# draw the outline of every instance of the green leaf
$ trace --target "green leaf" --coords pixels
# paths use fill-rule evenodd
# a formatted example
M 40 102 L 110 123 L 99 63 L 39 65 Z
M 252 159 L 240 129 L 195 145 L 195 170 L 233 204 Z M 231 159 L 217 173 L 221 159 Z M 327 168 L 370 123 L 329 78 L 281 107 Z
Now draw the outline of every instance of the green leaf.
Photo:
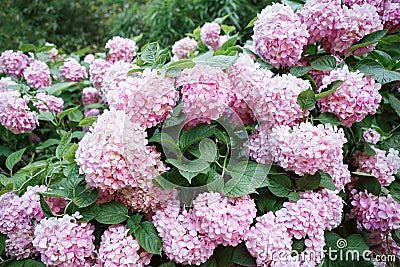
M 64 118 L 64 117 L 73 112 L 79 109 L 79 106 L 75 106 L 75 107 L 67 109 L 68 110 L 65 110 L 57 115 L 57 118 L 60 119 Z
M 54 114 L 55 113 L 50 112 L 40 111 L 38 115 L 38 120 L 45 121 L 53 121 L 55 117 Z
M 20 51 L 27 53 L 25 52 L 35 51 L 36 49 L 35 45 L 31 44 L 22 44 L 19 46 L 19 50 L 22 50 Z
M 44 216 L 47 217 L 54 217 L 54 215 L 51 210 L 48 204 L 44 198 L 43 195 L 39 195 L 40 197 L 40 205 Z
M 91 116 L 87 117 L 83 119 L 79 122 L 78 126 L 82 127 L 85 126 L 90 126 L 95 122 L 96 122 L 98 117 L 96 116 Z
M 99 222 L 105 224 L 116 224 L 120 223 L 124 221 L 128 218 L 128 208 L 121 203 L 117 202 L 109 202 L 100 206 L 100 210 L 96 217 L 94 218 Z
M 71 190 L 75 190 L 75 188 L 85 180 L 85 177 L 81 174 L 79 172 L 79 166 L 74 166 L 74 167 L 68 175 L 64 187 L 67 189 Z
M 181 135 L 179 141 L 179 145 L 181 148 L 181 152 L 185 152 L 189 146 L 198 142 L 205 138 L 207 138 L 213 135 L 215 131 L 215 126 L 213 126 L 206 124 L 200 124 L 186 131 L 184 130 Z
M 193 61 L 197 63 L 198 64 L 204 64 L 208 65 L 212 67 L 218 67 L 222 69 L 223 70 L 231 66 L 237 60 L 239 56 L 238 55 L 232 56 L 220 55 L 216 55 L 218 56 L 213 56 L 207 59 L 206 59 L 199 57 L 194 58 Z
M 0 255 L 2 255 L 5 249 L 5 244 L 6 236 L 4 234 L 0 233 Z
M 235 45 L 238 39 L 238 34 L 236 34 L 233 36 L 224 43 L 218 50 L 221 51 L 225 51 L 229 48 Z
M 84 117 L 83 113 L 79 110 L 74 110 L 74 111 L 68 114 L 67 115 L 67 116 L 69 120 L 69 121 L 76 122 L 80 122 L 83 118 Z
M 300 198 L 300 196 L 298 192 L 290 192 L 287 196 L 287 198 L 294 201 L 298 201 Z
M 65 151 L 67 147 L 70 143 L 72 138 L 72 134 L 70 130 L 69 132 L 68 132 L 62 136 L 59 144 L 56 149 L 56 156 L 58 159 L 62 159 L 64 155 Z
M 196 63 L 189 59 L 182 59 L 184 60 L 180 60 L 167 65 L 167 69 L 166 70 L 165 75 L 169 77 L 175 77 L 179 76 L 180 72 L 185 69 L 192 68 L 196 65 Z
M 321 176 L 318 172 L 313 175 L 307 174 L 295 180 L 295 181 L 297 188 L 304 190 L 313 190 L 319 187 L 321 180 Z
M 386 35 L 387 31 L 388 30 L 379 30 L 377 31 L 376 31 L 366 35 L 352 46 L 351 45 L 350 52 L 353 52 L 358 49 L 378 42 Z
M 336 81 L 331 82 L 324 91 L 315 95 L 315 97 L 317 100 L 321 98 L 325 97 L 333 93 L 342 85 L 344 81 L 340 80 L 336 80 Z
M 215 170 L 211 169 L 207 180 L 207 189 L 212 192 L 222 192 L 222 191 L 224 187 L 224 180 L 222 176 L 218 173 Z
M 305 240 L 303 239 L 297 240 L 299 239 L 295 239 L 293 240 L 292 249 L 298 252 L 299 253 L 303 252 L 305 247 Z
M 394 133 L 392 136 L 386 139 L 380 143 L 380 148 L 387 151 L 391 148 L 398 150 L 400 150 L 400 133 Z
M 26 149 L 27 148 L 24 148 L 12 153 L 7 157 L 6 162 L 6 166 L 12 173 L 12 170 L 15 165 L 16 164 L 21 161 L 23 155 Z
M 400 115 L 400 100 L 393 95 L 394 94 L 389 94 L 389 103 L 395 111 L 396 112 L 399 117 Z
M 200 160 L 201 159 L 208 162 L 213 162 L 216 160 L 217 154 L 218 153 L 216 144 L 210 139 L 206 138 L 202 140 L 201 140 L 199 144 L 199 150 L 201 154 Z
M 357 182 L 355 183 L 354 188 L 358 190 L 358 191 L 362 191 L 366 190 L 370 193 L 374 195 L 379 196 L 381 192 L 381 186 L 378 180 L 374 177 L 363 176 L 359 176 L 359 178 Z M 356 175 L 354 174 L 356 173 L 352 172 L 353 175 Z
M 135 233 L 136 239 L 142 248 L 149 252 L 153 254 L 156 254 L 161 256 L 162 246 L 162 241 L 160 237 L 159 238 L 158 233 L 153 223 L 152 223 L 148 221 L 144 221 L 139 224 L 139 226 Z
M 85 222 L 89 221 L 93 219 L 97 216 L 100 211 L 100 207 L 96 204 L 93 204 L 88 207 L 82 209 L 78 209 L 79 212 L 82 216 L 83 217 L 78 220 L 80 222 Z
M 211 256 L 207 261 L 199 265 L 199 267 L 219 267 L 217 261 L 214 256 Z
M 377 81 L 383 85 L 390 82 L 400 80 L 400 73 L 399 73 L 395 71 L 390 71 L 384 68 L 380 63 L 375 61 L 376 60 L 369 59 L 365 59 L 360 61 L 355 65 L 355 69 L 357 69 L 364 73 L 366 75 L 372 75 L 376 81 Z
M 305 66 L 295 66 L 290 69 L 289 73 L 296 77 L 300 77 L 308 73 L 311 69 L 311 67 Z
M 221 25 L 221 29 L 223 30 L 224 34 L 228 34 L 236 29 L 236 27 L 234 26 L 225 25 Z
M 255 258 L 251 256 L 251 255 L 248 251 L 244 243 L 242 243 L 235 247 L 232 257 L 232 262 L 238 264 L 242 266 L 256 266 L 256 262 Z
M 45 88 L 45 92 L 46 91 L 51 95 L 57 95 L 61 93 L 64 90 L 76 84 L 78 82 L 64 82 L 62 83 L 57 83 L 53 85 L 50 87 Z
M 209 164 L 205 161 L 201 159 L 196 159 L 185 164 L 175 159 L 167 159 L 166 162 L 171 164 L 177 168 L 181 174 L 183 176 L 187 179 L 190 184 L 192 178 L 194 178 L 197 174 L 201 173 L 205 173 L 209 168 Z
M 267 175 L 271 165 L 258 164 L 254 162 L 250 161 L 244 161 L 234 165 L 228 171 L 233 178 L 226 182 L 226 183 L 223 191 L 225 195 L 232 197 L 238 197 L 250 194 L 255 192 L 257 188 L 264 187 L 269 185 L 269 180 Z
M 156 61 L 157 57 L 157 54 L 160 48 L 158 43 L 149 43 L 143 47 L 144 49 L 141 54 L 141 59 L 145 62 L 143 63 L 148 63 L 152 64 Z
M 160 267 L 176 267 L 175 263 L 171 261 L 164 263 L 159 266 Z
M 326 112 L 318 116 L 317 119 L 318 120 L 322 123 L 325 124 L 329 123 L 334 126 L 338 126 L 341 125 L 341 122 L 336 115 Z
M 297 102 L 302 109 L 304 110 L 308 110 L 315 107 L 316 103 L 316 100 L 314 92 L 310 89 L 307 89 L 307 90 L 300 93 L 297 99 Z
M 91 189 L 93 190 L 85 191 L 72 199 L 72 200 L 76 206 L 77 205 L 80 208 L 88 207 L 89 206 L 95 202 L 98 196 L 98 190 L 96 189 Z
M 52 139 L 48 139 L 42 143 L 41 144 L 41 145 L 37 147 L 38 150 L 42 150 L 46 148 L 50 147 L 54 145 L 59 144 L 60 140 L 58 139 L 50 138 Z
M 73 163 L 75 160 L 75 154 L 79 146 L 78 144 L 74 143 L 73 143 L 66 152 L 64 156 L 65 159 L 69 162 Z
M 291 7 L 294 12 L 295 12 L 299 9 L 300 9 L 304 6 L 304 2 L 303 2 L 300 0 L 282 0 L 282 4 L 284 4 Z
M 332 177 L 327 173 L 320 171 L 319 171 L 321 178 L 319 186 L 323 188 L 326 188 L 332 190 L 337 190 L 337 188 L 333 182 Z
M 400 245 L 400 228 L 397 229 L 392 231 L 391 234 L 391 235 L 393 239 L 397 244 L 398 245 Z M 0 250 L 1 251 L 1 248 Z M 1 255 L 1 252 L 0 253 Z
M 322 71 L 326 71 L 333 70 L 336 68 L 337 64 L 335 57 L 329 55 L 327 56 L 323 56 L 311 62 L 311 67 L 316 70 Z
M 133 234 L 139 228 L 141 220 L 142 220 L 143 216 L 144 215 L 137 214 L 135 215 L 133 215 L 128 219 L 127 224 L 127 228 L 129 229 L 128 234 L 129 235 Z
M 273 176 L 269 176 L 269 180 L 270 184 L 268 187 L 271 192 L 275 195 L 279 197 L 287 197 L 291 191 L 292 183 L 290 179 L 285 175 L 271 175 Z
M 258 20 L 258 16 L 254 17 L 246 26 L 245 29 L 248 28 L 253 27 L 254 26 L 254 22 Z
M 365 143 L 364 146 L 365 152 L 370 156 L 374 156 L 376 155 L 376 151 L 367 143 Z

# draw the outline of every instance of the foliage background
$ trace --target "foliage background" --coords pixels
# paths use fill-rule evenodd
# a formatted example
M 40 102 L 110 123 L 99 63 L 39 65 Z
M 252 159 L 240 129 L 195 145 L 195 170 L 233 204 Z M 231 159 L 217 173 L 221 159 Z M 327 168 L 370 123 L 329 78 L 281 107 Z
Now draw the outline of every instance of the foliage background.
M 118 0 L 13 0 L 1 0 L 0 5 L 0 50 L 13 49 L 24 43 L 32 43 L 36 45 L 47 41 L 55 44 L 68 53 L 89 46 L 95 51 L 101 49 L 109 38 L 116 35 L 128 38 L 142 34 L 144 34 L 140 45 L 151 41 L 160 40 L 160 46 L 169 46 L 199 25 L 223 16 L 230 14 L 226 24 L 235 25 L 238 30 L 242 31 L 255 14 L 272 1 L 268 0 L 189 0 L 185 1 L 177 0 L 132 0 L 128 1 Z M 251 28 L 243 34 L 250 35 Z

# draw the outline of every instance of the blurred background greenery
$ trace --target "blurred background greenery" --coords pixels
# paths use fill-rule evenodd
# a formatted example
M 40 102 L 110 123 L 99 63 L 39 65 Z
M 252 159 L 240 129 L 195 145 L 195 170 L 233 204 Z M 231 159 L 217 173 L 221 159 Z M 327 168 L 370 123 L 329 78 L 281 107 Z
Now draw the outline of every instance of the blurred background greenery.
M 71 52 L 89 46 L 95 51 L 102 49 L 109 38 L 117 35 L 128 38 L 142 34 L 144 35 L 139 45 L 152 41 L 159 40 L 161 46 L 167 46 L 184 37 L 185 33 L 192 32 L 196 27 L 220 17 L 230 14 L 228 19 L 223 23 L 236 26 L 238 30 L 242 31 L 248 23 L 263 8 L 272 1 L 267 0 L 146 0 L 31 0 L 0 0 L 0 51 L 7 49 L 16 49 L 21 43 L 30 43 L 37 44 L 45 41 L 53 43 L 60 47 L 66 52 Z M 243 34 L 251 36 L 251 29 L 247 29 Z

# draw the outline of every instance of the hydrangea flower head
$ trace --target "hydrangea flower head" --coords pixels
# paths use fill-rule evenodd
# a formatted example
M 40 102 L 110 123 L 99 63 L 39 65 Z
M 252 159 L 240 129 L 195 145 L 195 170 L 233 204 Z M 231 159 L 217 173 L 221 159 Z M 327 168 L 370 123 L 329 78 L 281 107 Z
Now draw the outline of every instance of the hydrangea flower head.
M 84 106 L 96 103 L 99 103 L 99 93 L 97 89 L 93 87 L 86 87 L 83 89 L 82 96 L 82 102 Z
M 385 12 L 382 19 L 384 22 L 384 29 L 388 29 L 389 33 L 396 33 L 400 26 L 400 2 L 391 2 L 388 7 L 385 11 Z
M 111 39 L 107 41 L 105 48 L 109 50 L 107 56 L 107 60 L 112 63 L 119 61 L 131 62 L 136 54 L 136 45 L 135 41 L 117 36 L 116 36 Z
M 40 101 L 34 102 L 34 105 L 39 109 L 37 110 L 48 112 L 49 110 L 57 114 L 61 113 L 63 109 L 64 105 L 64 102 L 62 98 L 49 95 L 45 93 L 37 93 L 34 97 Z
M 76 59 L 72 58 L 68 58 L 60 68 L 61 74 L 65 81 L 70 82 L 79 82 L 88 77 L 85 67 L 80 65 L 80 64 Z
M 179 60 L 187 58 L 189 53 L 190 52 L 197 49 L 198 48 L 198 44 L 197 43 L 194 39 L 189 37 L 186 37 L 174 43 L 174 45 L 172 47 L 173 58 L 177 60 Z
M 104 76 L 107 71 L 108 68 L 111 64 L 107 61 L 103 59 L 95 59 L 93 63 L 90 66 L 89 72 L 90 74 L 90 81 L 92 82 L 93 86 L 99 89 L 102 87 L 102 84 L 104 80 Z
M 220 35 L 221 28 L 219 24 L 214 22 L 210 22 L 212 23 L 206 23 L 201 27 L 200 32 L 201 41 L 207 46 L 211 47 L 212 49 L 217 50 L 219 46 L 220 40 L 219 33 Z
M 5 50 L 0 56 L 0 72 L 4 72 L 7 76 L 13 76 L 19 78 L 21 78 L 25 69 L 28 65 L 29 61 L 28 62 L 28 57 L 22 52 L 20 51 L 14 52 L 11 50 Z
M 276 4 L 265 7 L 258 16 L 258 20 L 254 22 L 254 33 L 253 38 L 255 45 L 256 53 L 265 61 L 278 68 L 283 67 L 290 67 L 294 65 L 300 60 L 303 48 L 308 42 L 309 34 L 306 25 L 301 23 L 300 19 L 289 6 L 274 3 Z
M 366 143 L 367 142 L 375 144 L 379 141 L 380 137 L 380 134 L 378 132 L 371 128 L 370 128 L 365 131 L 364 130 L 363 137 Z
M 42 87 L 49 86 L 51 85 L 51 77 L 49 68 L 45 62 L 38 60 L 34 60 L 24 71 L 24 76 L 29 86 L 35 89 L 38 89 Z

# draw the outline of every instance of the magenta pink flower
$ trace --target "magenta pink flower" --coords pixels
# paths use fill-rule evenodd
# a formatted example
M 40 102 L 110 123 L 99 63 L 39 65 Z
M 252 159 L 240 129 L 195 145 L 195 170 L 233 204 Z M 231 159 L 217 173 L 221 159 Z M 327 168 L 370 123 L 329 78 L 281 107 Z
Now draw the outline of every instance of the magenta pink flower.
M 338 20 L 342 15 L 341 0 L 308 0 L 304 6 L 298 13 L 302 23 L 306 25 L 309 32 L 310 36 L 308 43 L 314 43 L 330 35 L 333 30 L 337 28 Z
M 103 59 L 95 59 L 93 63 L 91 65 L 89 70 L 90 76 L 90 81 L 92 82 L 93 86 L 99 89 L 102 87 L 102 84 L 104 80 L 104 76 L 110 64 L 109 62 Z
M 6 75 L 15 77 L 20 78 L 23 76 L 23 72 L 28 65 L 28 58 L 24 53 L 20 51 L 14 52 L 11 50 L 5 50 L 0 56 L 0 72 L 4 72 Z
M 37 93 L 34 97 L 40 101 L 34 102 L 34 105 L 40 110 L 38 111 L 43 111 L 48 112 L 49 110 L 57 114 L 61 113 L 63 111 L 64 103 L 63 99 L 59 97 L 57 97 L 43 93 Z
M 202 234 L 207 235 L 210 239 L 215 241 L 219 244 L 226 246 L 235 246 L 239 244 L 247 234 L 256 215 L 257 210 L 254 201 L 249 196 L 245 196 L 238 198 L 231 198 L 218 193 L 204 193 L 197 196 L 197 197 L 193 202 L 193 214 L 196 219 L 197 231 Z
M 147 252 L 141 251 L 140 252 L 141 248 L 136 240 L 132 236 L 127 234 L 129 230 L 123 225 L 112 225 L 103 233 L 98 254 L 98 261 L 99 267 L 142 267 L 150 263 L 151 254 Z
M 322 81 L 322 85 L 319 89 L 319 91 L 323 91 L 330 83 L 336 80 L 343 80 L 344 82 L 335 92 L 318 100 L 318 104 L 322 112 L 329 112 L 338 116 L 344 126 L 350 127 L 355 122 L 359 122 L 369 114 L 375 114 L 381 100 L 381 95 L 379 94 L 380 84 L 375 82 L 370 76 L 365 76 L 358 71 L 356 72 L 350 72 L 346 65 L 342 69 L 332 70 L 329 75 L 324 77 Z
M 95 238 L 93 234 L 94 228 L 91 224 L 85 222 L 81 223 L 75 221 L 80 218 L 79 212 L 73 215 L 74 216 L 65 215 L 61 218 L 52 217 L 50 218 L 42 219 L 39 224 L 35 227 L 33 245 L 41 254 L 41 261 L 47 265 L 63 267 L 76 267 L 85 266 L 86 261 L 90 259 L 95 248 L 93 243 Z
M 170 114 L 175 106 L 179 96 L 179 92 L 175 89 L 174 80 L 165 76 L 164 73 L 157 73 L 159 71 L 147 69 L 139 77 L 127 77 L 126 81 L 119 82 L 117 87 L 112 86 L 110 90 L 108 90 L 106 97 L 110 107 L 114 108 L 117 110 L 124 110 L 128 115 L 132 122 L 136 122 L 145 128 L 150 128 L 164 121 Z
M 229 105 L 231 101 L 231 85 L 227 75 L 218 67 L 212 67 L 205 65 L 196 65 L 193 69 L 184 69 L 177 81 L 177 85 L 182 87 L 182 97 L 183 109 L 186 114 L 186 129 L 194 126 L 201 122 L 208 123 L 221 117 L 222 114 Z
M 29 86 L 35 89 L 38 89 L 45 86 L 50 86 L 52 82 L 51 81 L 51 77 L 49 68 L 45 62 L 38 60 L 34 60 L 24 71 L 24 76 Z
M 10 90 L 5 92 L 0 93 L 0 121 L 3 126 L 7 129 L 15 134 L 25 133 L 30 132 L 34 130 L 38 124 L 38 120 L 37 113 L 30 110 L 28 106 L 29 100 L 25 98 L 21 98 L 19 91 Z
M 329 52 L 333 54 L 343 56 L 350 52 L 350 47 L 366 35 L 378 30 L 382 30 L 383 26 L 375 7 L 366 3 L 361 6 L 353 5 L 351 9 L 346 6 L 343 7 L 343 15 L 337 19 L 338 22 L 333 31 L 323 41 L 324 48 Z M 359 55 L 364 55 L 373 50 L 376 44 L 374 44 L 355 50 L 352 54 Z
M 357 5 L 361 6 L 365 3 L 367 3 L 375 7 L 380 16 L 382 16 L 389 7 L 391 0 L 343 0 L 343 3 L 349 6 L 350 7 Z
M 379 141 L 380 137 L 380 134 L 378 132 L 371 128 L 369 128 L 363 133 L 363 137 L 365 141 L 371 143 L 375 144 Z
M 82 96 L 82 102 L 84 106 L 96 103 L 99 103 L 99 93 L 97 89 L 93 87 L 86 87 L 83 89 Z
M 173 58 L 176 60 L 184 59 L 188 57 L 189 52 L 196 50 L 198 47 L 197 41 L 189 37 L 186 37 L 174 43 L 174 45 L 172 47 Z
M 211 240 L 207 235 L 201 234 L 196 230 L 196 226 L 195 219 L 192 212 L 188 212 L 184 209 L 180 214 L 180 209 L 179 205 L 168 205 L 165 209 L 156 211 L 152 218 L 155 226 L 163 243 L 163 250 L 167 257 L 177 263 L 196 265 L 206 262 L 212 255 L 216 246 L 217 246 L 216 242 Z
M 60 68 L 61 74 L 65 81 L 72 82 L 79 82 L 88 77 L 85 67 L 80 65 L 80 64 L 76 59 L 72 58 L 68 58 Z
M 254 22 L 254 33 L 253 38 L 257 54 L 265 61 L 273 65 L 278 68 L 283 67 L 290 67 L 295 65 L 300 60 L 303 48 L 308 42 L 309 34 L 307 30 L 306 25 L 301 23 L 300 19 L 292 10 L 289 6 L 274 3 L 276 4 L 265 7 L 258 16 L 258 20 Z
M 134 57 L 136 54 L 136 45 L 135 41 L 117 36 L 116 36 L 111 39 L 107 41 L 105 48 L 109 50 L 107 56 L 107 60 L 112 63 L 119 61 L 131 62 Z
M 389 33 L 396 33 L 400 26 L 400 3 L 398 2 L 391 2 L 385 11 L 382 19 L 384 22 L 384 28 L 389 30 Z
M 220 40 L 219 33 L 220 35 L 221 28 L 219 24 L 214 22 L 210 22 L 212 23 L 206 23 L 201 27 L 200 32 L 201 41 L 207 46 L 212 48 L 213 50 L 217 50 L 219 46 Z

